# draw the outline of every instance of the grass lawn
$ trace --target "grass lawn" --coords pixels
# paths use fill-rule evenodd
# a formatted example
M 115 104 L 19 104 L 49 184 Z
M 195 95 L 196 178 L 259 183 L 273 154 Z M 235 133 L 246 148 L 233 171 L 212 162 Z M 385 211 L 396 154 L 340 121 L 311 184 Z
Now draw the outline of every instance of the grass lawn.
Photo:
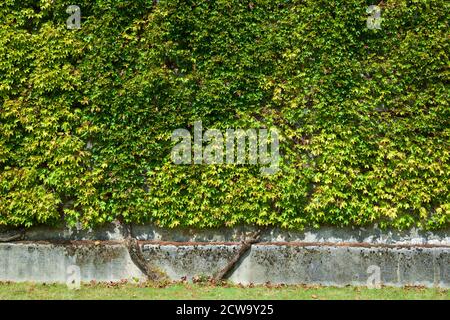
M 297 286 L 262 286 L 244 287 L 235 285 L 217 286 L 206 284 L 198 284 L 176 283 L 161 287 L 150 285 L 138 285 L 125 283 L 121 284 L 83 284 L 79 290 L 72 290 L 61 284 L 8 283 L 0 283 L 0 300 L 7 299 L 216 299 L 220 300 L 231 299 L 351 299 L 431 299 L 450 300 L 449 290 L 419 288 L 415 287 L 370 289 L 363 287 L 347 287 L 339 288 L 335 287 Z

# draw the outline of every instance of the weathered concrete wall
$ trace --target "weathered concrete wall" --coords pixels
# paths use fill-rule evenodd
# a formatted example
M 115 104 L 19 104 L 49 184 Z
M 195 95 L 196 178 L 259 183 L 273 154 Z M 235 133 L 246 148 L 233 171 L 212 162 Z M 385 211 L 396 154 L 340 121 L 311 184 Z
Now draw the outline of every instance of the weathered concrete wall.
M 315 284 L 340 286 L 347 285 L 366 285 L 369 275 L 367 272 L 370 265 L 380 267 L 380 279 L 382 284 L 391 286 L 415 285 L 450 288 L 449 264 L 450 260 L 450 247 L 379 247 L 315 245 L 292 244 L 255 244 L 229 278 L 233 282 L 246 284 L 253 283 Z M 101 243 L 96 245 L 85 241 L 74 244 L 26 243 L 0 243 L 0 281 L 67 282 L 67 269 L 71 264 L 80 267 L 82 281 L 118 281 L 124 279 L 144 279 L 144 276 L 131 260 L 125 245 L 118 243 Z M 165 272 L 170 279 L 179 280 L 184 277 L 191 278 L 195 276 L 213 276 L 229 262 L 239 249 L 239 244 L 208 244 L 182 245 L 143 243 L 141 247 L 143 254 L 152 265 Z
M 387 230 L 382 230 L 376 227 L 364 228 L 343 228 L 323 227 L 319 229 L 308 228 L 302 231 L 285 230 L 277 228 L 269 228 L 261 233 L 261 242 L 302 242 L 337 243 L 341 242 L 354 243 L 395 244 L 399 245 L 406 244 L 432 244 L 443 245 L 450 244 L 450 230 L 444 230 L 432 232 L 413 229 L 407 231 Z M 149 225 L 132 225 L 132 236 L 140 240 L 188 242 L 240 242 L 246 234 L 254 232 L 255 228 L 244 226 L 230 228 L 204 229 L 200 230 L 184 228 L 164 229 Z M 123 227 L 118 222 L 93 230 L 85 230 L 61 227 L 56 228 L 42 227 L 34 227 L 26 230 L 24 240 L 123 240 L 125 232 Z M 0 234 L 9 231 L 0 229 Z
M 382 230 L 376 227 L 370 228 L 343 228 L 323 227 L 319 229 L 314 229 L 308 228 L 302 231 L 295 231 L 276 228 L 269 228 L 261 232 L 261 241 L 266 242 L 304 242 L 337 243 L 341 242 L 352 243 L 397 244 L 450 244 L 450 235 L 449 230 L 445 230 L 433 232 L 429 232 L 413 229 L 407 231 L 387 230 Z M 133 226 L 133 236 L 140 240 L 191 242 L 207 242 L 212 241 L 223 242 L 242 241 L 246 234 L 256 231 L 256 229 L 251 227 L 241 227 L 199 230 L 191 229 L 163 229 L 148 225 L 140 226 Z
M 369 266 L 375 266 L 380 268 L 381 284 L 392 286 L 417 285 L 430 287 L 434 286 L 448 288 L 450 284 L 449 264 L 450 260 L 450 249 L 443 247 L 375 247 L 291 244 L 287 245 L 273 244 L 255 244 L 230 277 L 231 282 L 246 284 L 252 283 L 261 284 L 268 282 L 290 284 L 314 284 L 339 286 L 350 285 L 366 285 L 369 275 L 368 270 Z M 230 253 L 239 250 L 237 245 L 197 245 L 196 246 L 143 244 L 143 252 L 147 259 L 166 272 L 172 279 L 179 279 L 185 275 L 189 278 L 200 275 L 212 276 L 226 265 L 226 261 L 230 261 L 232 257 Z
M 230 262 L 240 248 L 239 244 L 232 244 L 228 245 L 216 244 L 186 245 L 171 245 L 149 244 L 144 244 L 141 246 L 144 257 L 151 263 L 163 271 L 172 279 L 179 280 L 183 277 L 190 279 L 196 276 L 213 276 Z
M 51 283 L 56 282 L 65 283 L 68 275 L 68 267 L 74 265 L 80 268 L 81 281 L 88 282 L 92 280 L 101 281 L 119 281 L 122 279 L 132 280 L 133 278 L 142 279 L 143 275 L 130 259 L 127 248 L 121 244 L 106 244 L 96 245 L 91 243 L 65 244 L 37 243 L 0 243 L 0 281 L 14 281 L 18 282 L 29 281 L 44 282 Z
M 450 241 L 448 230 L 434 233 L 412 230 L 405 232 L 383 231 L 376 228 L 366 229 L 347 229 L 324 228 L 317 230 L 306 230 L 300 233 L 277 229 L 268 229 L 263 232 L 259 243 L 253 245 L 233 271 L 229 279 L 237 283 L 261 283 L 316 284 L 342 286 L 347 285 L 366 285 L 369 275 L 368 270 L 370 266 L 379 268 L 381 284 L 392 286 L 415 285 L 450 288 Z M 118 224 L 113 224 L 94 231 L 42 227 L 26 230 L 21 241 L 0 244 L 0 281 L 66 282 L 68 266 L 75 265 L 81 268 L 81 281 L 118 281 L 124 279 L 145 279 L 144 275 L 132 261 L 125 243 L 126 234 L 123 227 Z M 141 251 L 148 262 L 174 280 L 199 276 L 212 276 L 224 268 L 236 255 L 246 234 L 255 230 L 247 227 L 230 229 L 198 230 L 182 229 L 168 230 L 147 226 L 132 226 L 132 236 L 140 240 Z M 16 231 L 2 229 L 0 233 L 0 239 Z
M 415 285 L 449 287 L 450 283 L 449 272 L 450 253 L 448 249 L 438 248 L 381 248 L 314 246 L 260 246 L 256 245 L 252 249 L 250 254 L 231 277 L 231 281 L 262 283 L 269 281 L 276 283 L 287 283 L 292 284 L 299 283 L 329 285 L 366 285 L 369 275 L 367 271 L 370 266 L 376 266 L 380 268 L 380 276 L 381 284 L 393 286 Z

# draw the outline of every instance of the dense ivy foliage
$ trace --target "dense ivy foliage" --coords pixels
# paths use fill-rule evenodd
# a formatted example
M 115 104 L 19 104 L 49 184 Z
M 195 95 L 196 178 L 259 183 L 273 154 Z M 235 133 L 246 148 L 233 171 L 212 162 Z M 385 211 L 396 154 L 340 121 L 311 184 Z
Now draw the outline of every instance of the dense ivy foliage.
M 328 225 L 340 226 L 377 224 L 383 227 L 436 229 L 448 227 L 450 214 L 450 142 L 448 0 L 390 0 L 382 2 L 359 0 L 196 0 L 127 0 L 1 0 L 0 5 L 0 225 L 25 226 L 63 221 L 88 227 L 119 219 L 128 222 L 150 222 L 165 227 L 185 226 L 200 227 L 232 226 L 237 224 L 274 225 L 289 228 Z M 280 149 L 282 156 L 279 172 L 271 176 L 262 176 L 256 165 L 175 165 L 170 158 L 172 130 L 179 128 L 191 129 L 195 120 L 202 120 L 204 128 L 277 128 L 281 134 Z M 71 30 L 66 28 L 66 8 L 73 4 L 81 6 L 81 29 Z M 378 4 L 381 8 L 381 29 L 367 29 L 367 5 Z

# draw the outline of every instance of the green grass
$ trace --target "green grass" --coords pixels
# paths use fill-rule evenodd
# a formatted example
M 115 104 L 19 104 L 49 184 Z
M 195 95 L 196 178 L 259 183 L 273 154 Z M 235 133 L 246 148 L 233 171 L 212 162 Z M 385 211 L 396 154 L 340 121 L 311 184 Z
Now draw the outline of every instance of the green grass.
M 207 284 L 194 284 L 178 283 L 160 287 L 152 285 L 114 284 L 83 284 L 79 290 L 70 290 L 65 285 L 57 284 L 11 283 L 0 283 L 0 300 L 7 299 L 217 299 L 221 300 L 228 299 L 347 299 L 355 300 L 365 299 L 432 299 L 449 300 L 450 296 L 448 290 L 419 288 L 415 287 L 370 289 L 363 287 L 345 287 L 341 288 L 333 287 L 278 286 L 262 286 L 246 287 L 230 285 L 224 286 L 215 286 Z

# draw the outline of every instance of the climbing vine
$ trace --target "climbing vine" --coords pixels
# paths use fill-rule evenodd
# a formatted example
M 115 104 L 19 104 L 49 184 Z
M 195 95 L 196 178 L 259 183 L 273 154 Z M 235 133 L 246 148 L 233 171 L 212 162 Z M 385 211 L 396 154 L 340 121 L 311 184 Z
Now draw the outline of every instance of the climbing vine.
M 448 33 L 449 3 L 444 0 L 333 1 L 325 0 L 219 0 L 213 1 L 159 0 L 96 0 L 1 0 L 0 5 L 0 225 L 27 226 L 65 222 L 90 227 L 120 219 L 127 223 L 152 223 L 164 227 L 214 227 L 244 224 L 290 228 L 327 225 L 354 226 L 377 224 L 383 227 L 436 229 L 448 227 L 450 214 L 450 131 Z M 171 134 L 177 128 L 191 129 L 196 120 L 201 120 L 205 128 L 277 128 L 280 133 L 280 169 L 273 176 L 261 176 L 257 165 L 176 165 L 170 160 Z M 77 5 L 82 13 L 79 28 L 67 28 L 69 5 Z M 368 28 L 368 19 L 375 19 L 367 10 L 370 5 L 377 5 L 381 19 Z

